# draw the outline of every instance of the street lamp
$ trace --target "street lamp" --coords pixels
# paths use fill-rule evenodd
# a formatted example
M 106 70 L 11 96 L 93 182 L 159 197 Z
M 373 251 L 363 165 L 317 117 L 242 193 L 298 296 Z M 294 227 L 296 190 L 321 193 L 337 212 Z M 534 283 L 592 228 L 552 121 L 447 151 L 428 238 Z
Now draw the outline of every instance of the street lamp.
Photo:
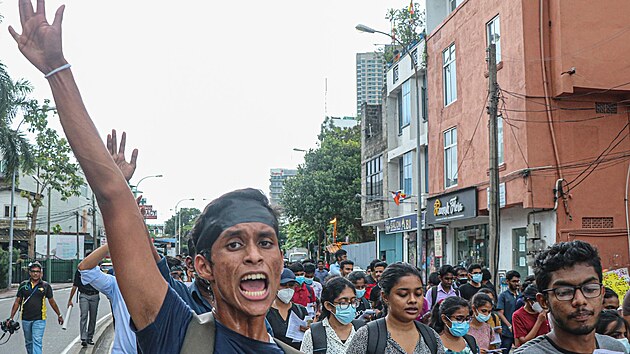
M 156 174 L 158 175 L 154 175 L 146 176 L 140 179 L 135 186 L 134 191 L 134 198 L 138 192 L 138 188 L 141 182 L 146 179 L 151 178 L 160 178 L 164 176 L 161 174 Z
M 421 120 L 419 105 L 418 62 L 418 54 L 414 57 L 411 52 L 408 51 L 414 71 L 414 78 L 416 93 L 416 109 L 417 113 L 416 134 L 416 138 L 417 176 L 416 180 L 417 194 L 417 227 L 416 231 L 417 237 L 417 246 L 420 251 L 420 257 L 422 261 L 423 239 L 421 233 L 421 222 L 422 218 L 421 201 L 421 178 L 420 180 L 421 162 L 420 150 L 421 148 L 420 139 L 421 131 L 420 126 L 422 121 Z M 404 50 L 407 51 L 407 45 L 404 44 L 394 36 L 388 33 L 376 30 L 363 24 L 359 24 L 355 27 L 359 32 L 372 33 L 377 33 L 385 35 L 389 37 L 403 47 Z
M 181 214 L 178 210 L 178 206 L 181 202 L 186 201 L 194 201 L 194 198 L 184 198 L 177 202 L 175 207 L 175 211 L 177 215 L 177 254 L 180 254 L 181 250 Z

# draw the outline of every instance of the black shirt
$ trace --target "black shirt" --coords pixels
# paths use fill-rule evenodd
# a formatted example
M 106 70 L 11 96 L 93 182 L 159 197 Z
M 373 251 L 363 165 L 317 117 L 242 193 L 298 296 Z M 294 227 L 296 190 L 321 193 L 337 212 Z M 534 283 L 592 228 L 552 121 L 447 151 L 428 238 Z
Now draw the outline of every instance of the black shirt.
M 290 312 L 294 312 L 299 318 L 303 320 L 308 313 L 305 307 L 298 304 L 293 304 L 288 313 L 286 320 L 284 320 L 277 309 L 273 307 L 270 307 L 266 317 L 272 328 L 275 338 L 299 350 L 302 342 L 293 342 L 293 339 L 286 337 L 287 328 L 290 316 Z
M 460 295 L 463 299 L 470 300 L 483 286 L 476 287 L 471 284 L 472 283 L 467 283 L 459 287 Z
M 380 296 L 381 294 L 381 289 L 378 284 L 372 288 L 370 295 L 370 299 L 369 299 L 374 305 L 373 309 L 383 310 L 383 308 Z
M 79 292 L 88 295 L 95 295 L 99 293 L 98 290 L 97 290 L 90 285 L 84 285 L 81 280 L 81 276 L 79 270 L 77 269 L 75 273 L 73 282 L 73 286 L 76 286 Z
M 52 287 L 47 283 L 41 280 L 33 286 L 30 280 L 26 280 L 20 284 L 17 292 L 16 297 L 21 299 L 22 313 L 21 319 L 27 321 L 42 320 L 46 320 L 46 298 L 50 299 L 53 298 L 53 294 Z

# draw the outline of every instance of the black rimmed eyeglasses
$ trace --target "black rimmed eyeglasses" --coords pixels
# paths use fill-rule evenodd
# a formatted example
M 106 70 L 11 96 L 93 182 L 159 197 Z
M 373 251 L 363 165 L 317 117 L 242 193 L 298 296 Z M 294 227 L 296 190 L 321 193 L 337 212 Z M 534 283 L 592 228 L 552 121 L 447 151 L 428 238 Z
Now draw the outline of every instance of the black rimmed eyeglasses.
M 542 291 L 544 293 L 553 291 L 558 301 L 570 301 L 574 299 L 576 291 L 579 289 L 582 293 L 585 298 L 595 298 L 601 295 L 601 293 L 603 286 L 601 283 L 591 283 L 575 286 L 561 286 L 554 288 L 546 289 Z

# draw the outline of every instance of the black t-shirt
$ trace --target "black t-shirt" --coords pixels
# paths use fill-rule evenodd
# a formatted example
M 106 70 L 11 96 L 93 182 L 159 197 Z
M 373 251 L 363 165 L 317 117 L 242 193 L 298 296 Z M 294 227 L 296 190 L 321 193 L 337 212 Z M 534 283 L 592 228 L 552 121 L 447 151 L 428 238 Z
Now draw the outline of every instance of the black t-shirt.
M 41 280 L 33 286 L 29 279 L 20 284 L 17 292 L 16 297 L 21 299 L 22 314 L 21 319 L 29 321 L 40 320 L 46 320 L 46 299 L 50 299 L 53 298 L 53 294 L 52 287 L 47 283 Z
M 272 328 L 275 338 L 299 350 L 302 342 L 293 342 L 293 339 L 286 336 L 290 314 L 289 312 L 288 317 L 284 320 L 277 309 L 273 307 L 270 307 L 266 316 L 267 320 L 270 324 Z M 289 311 L 295 313 L 299 318 L 303 320 L 308 313 L 305 307 L 298 304 L 293 304 Z
M 474 287 L 471 283 L 467 283 L 459 287 L 459 289 L 461 297 L 467 300 L 469 300 L 482 288 L 481 284 L 479 287 Z
M 79 270 L 77 269 L 75 273 L 73 282 L 73 286 L 76 286 L 79 292 L 88 295 L 94 295 L 99 293 L 98 290 L 97 290 L 90 285 L 84 285 L 81 280 L 81 276 Z
M 237 333 L 222 325 L 219 321 L 215 321 L 216 328 L 214 353 L 219 353 L 257 354 L 261 353 L 278 354 L 284 354 L 283 350 L 275 343 L 271 342 L 264 342 L 255 340 Z
M 376 285 L 375 285 L 371 291 L 370 296 L 370 300 L 374 305 L 374 309 L 383 310 L 383 308 L 380 296 L 381 294 L 381 289 L 378 284 Z

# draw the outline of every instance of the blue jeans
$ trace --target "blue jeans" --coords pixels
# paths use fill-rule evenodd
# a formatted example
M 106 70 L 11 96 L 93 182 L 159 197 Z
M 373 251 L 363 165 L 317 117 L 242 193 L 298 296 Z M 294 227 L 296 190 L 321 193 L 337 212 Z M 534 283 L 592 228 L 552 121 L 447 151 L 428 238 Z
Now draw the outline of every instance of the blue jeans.
M 30 321 L 22 320 L 22 328 L 24 333 L 25 339 L 25 343 L 26 349 L 28 354 L 42 354 L 42 343 L 46 322 L 45 320 L 38 320 Z

